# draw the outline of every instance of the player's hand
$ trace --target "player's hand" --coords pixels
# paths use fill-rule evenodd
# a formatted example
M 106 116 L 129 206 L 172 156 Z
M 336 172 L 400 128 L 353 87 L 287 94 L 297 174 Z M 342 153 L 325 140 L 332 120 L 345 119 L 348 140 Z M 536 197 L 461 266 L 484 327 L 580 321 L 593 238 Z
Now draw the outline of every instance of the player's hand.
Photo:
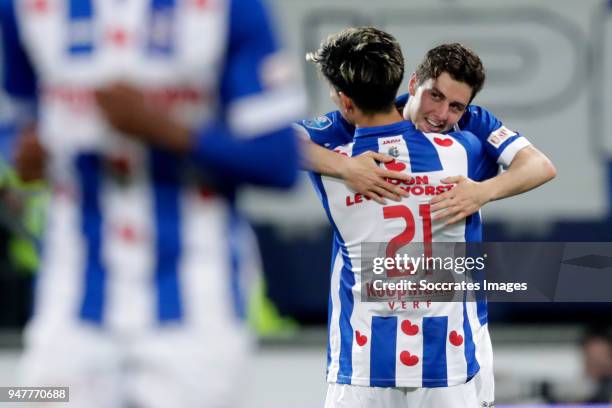
M 168 114 L 153 108 L 147 101 L 142 90 L 126 83 L 116 83 L 109 86 L 95 91 L 95 98 L 99 108 L 113 128 L 122 133 L 142 141 L 174 152 L 183 153 L 189 150 L 191 142 L 189 129 L 185 128 L 171 119 Z
M 399 187 L 387 181 L 386 178 L 408 181 L 412 178 L 408 174 L 400 172 L 387 170 L 378 166 L 378 162 L 386 163 L 394 160 L 394 158 L 384 154 L 369 151 L 357 156 L 346 159 L 340 171 L 342 178 L 351 189 L 381 204 L 386 204 L 385 198 L 400 202 L 402 196 L 406 196 L 408 193 Z
M 95 99 L 100 110 L 114 129 L 132 136 L 137 136 L 144 139 L 149 135 L 151 129 L 150 124 L 150 120 L 153 116 L 149 109 L 146 105 L 144 95 L 140 89 L 125 83 L 116 83 L 109 86 L 95 90 Z
M 440 180 L 446 184 L 456 184 L 452 189 L 442 194 L 435 196 L 430 202 L 432 213 L 435 213 L 433 220 L 445 220 L 446 225 L 455 223 L 478 211 L 482 206 L 491 200 L 488 193 L 481 183 L 472 180 L 463 176 L 453 176 Z
M 36 181 L 44 179 L 47 155 L 39 140 L 35 126 L 28 126 L 23 129 L 17 137 L 16 146 L 14 154 L 15 167 L 17 174 L 23 182 L 28 182 Z

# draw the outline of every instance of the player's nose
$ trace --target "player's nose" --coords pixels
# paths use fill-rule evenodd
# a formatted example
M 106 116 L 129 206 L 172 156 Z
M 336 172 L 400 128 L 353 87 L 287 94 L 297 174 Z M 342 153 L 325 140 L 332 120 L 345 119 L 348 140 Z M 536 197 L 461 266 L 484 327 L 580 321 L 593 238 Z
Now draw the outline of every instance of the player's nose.
M 438 105 L 436 110 L 435 111 L 435 117 L 437 121 L 444 121 L 444 122 L 448 119 L 449 111 L 450 108 L 448 104 L 443 103 Z

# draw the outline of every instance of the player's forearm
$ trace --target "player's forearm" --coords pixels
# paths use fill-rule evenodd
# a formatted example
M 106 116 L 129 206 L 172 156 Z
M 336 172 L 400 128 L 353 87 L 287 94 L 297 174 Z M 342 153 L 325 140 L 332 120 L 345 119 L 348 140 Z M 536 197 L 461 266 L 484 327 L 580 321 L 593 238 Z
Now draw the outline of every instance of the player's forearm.
M 491 179 L 482 182 L 482 186 L 488 193 L 490 201 L 502 199 L 523 193 L 533 189 L 553 179 L 556 175 L 556 168 L 546 156 L 531 145 L 519 151 L 509 166 L 508 170 Z
M 279 188 L 289 188 L 297 181 L 298 161 L 297 143 L 294 132 L 291 128 L 286 128 L 248 139 L 242 139 L 235 136 L 223 124 L 214 127 L 203 129 L 194 134 L 194 144 L 192 155 L 201 166 L 208 171 L 216 173 L 221 177 L 236 183 L 246 183 Z
M 343 178 L 343 170 L 346 162 L 349 158 L 320 146 L 310 140 L 302 140 L 303 150 L 303 156 L 301 165 L 303 169 L 308 170 L 325 175 L 338 178 Z

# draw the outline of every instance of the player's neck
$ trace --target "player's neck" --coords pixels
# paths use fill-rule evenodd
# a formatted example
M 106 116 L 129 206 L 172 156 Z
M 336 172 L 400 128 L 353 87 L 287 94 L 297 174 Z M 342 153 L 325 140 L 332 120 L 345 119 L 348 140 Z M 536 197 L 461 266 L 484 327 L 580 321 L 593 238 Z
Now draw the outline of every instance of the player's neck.
M 400 113 L 399 113 L 395 108 L 388 112 L 369 115 L 359 115 L 359 117 L 355 118 L 355 125 L 357 128 L 361 128 L 383 126 L 390 125 L 404 120 Z

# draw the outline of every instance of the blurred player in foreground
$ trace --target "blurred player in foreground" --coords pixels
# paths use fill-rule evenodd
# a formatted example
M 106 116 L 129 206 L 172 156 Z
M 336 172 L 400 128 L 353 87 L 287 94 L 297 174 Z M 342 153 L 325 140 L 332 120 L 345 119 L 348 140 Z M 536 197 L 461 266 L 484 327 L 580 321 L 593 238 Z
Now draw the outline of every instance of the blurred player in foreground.
M 350 270 L 352 262 L 359 262 L 359 249 L 355 247 L 365 240 L 373 242 L 387 242 L 391 237 L 374 236 L 375 224 L 380 223 L 375 214 L 365 215 L 357 209 L 349 209 L 345 198 L 351 195 L 350 190 L 344 191 L 347 187 L 332 178 L 324 177 L 317 184 L 331 221 L 337 227 L 334 249 L 331 304 L 333 311 L 330 320 L 330 363 L 328 367 L 328 381 L 343 384 L 372 385 L 398 387 L 406 386 L 427 387 L 445 386 L 457 381 L 463 375 L 463 381 L 472 378 L 477 370 L 478 359 L 490 365 L 490 345 L 486 325 L 486 305 L 470 304 L 470 322 L 468 326 L 471 353 L 478 343 L 475 354 L 468 356 L 467 337 L 464 367 L 468 365 L 466 373 L 456 372 L 457 366 L 451 367 L 446 373 L 446 364 L 436 372 L 441 377 L 434 381 L 426 375 L 431 366 L 422 365 L 422 372 L 412 379 L 404 369 L 402 374 L 409 376 L 393 378 L 396 372 L 377 373 L 378 376 L 371 374 L 369 378 L 361 377 L 354 371 L 373 370 L 372 364 L 382 363 L 365 361 L 363 347 L 366 342 L 368 329 L 353 332 L 350 314 L 357 301 L 353 298 L 356 292 L 358 297 L 359 285 L 353 288 L 354 276 L 351 284 L 351 273 L 345 271 L 339 277 L 339 270 L 344 266 Z M 342 118 L 340 124 L 320 118 L 319 123 L 304 120 L 303 124 L 310 137 L 314 139 L 324 132 L 333 135 L 334 128 L 347 128 L 342 124 L 353 123 L 358 126 L 357 135 L 363 131 L 364 135 L 370 134 L 367 129 L 358 129 L 362 126 L 376 126 L 381 124 L 374 120 L 377 116 L 389 119 L 394 115 L 401 119 L 394 109 L 385 111 L 389 106 L 387 102 L 380 103 L 381 98 L 393 98 L 401 80 L 401 73 L 397 79 L 399 68 L 392 65 L 401 60 L 401 70 L 403 74 L 403 62 L 396 43 L 392 41 L 393 47 L 386 49 L 393 57 L 385 56 L 385 48 L 382 44 L 391 46 L 376 36 L 386 36 L 378 31 L 373 34 L 359 29 L 350 30 L 328 39 L 314 57 L 321 70 L 332 86 L 331 96 L 341 108 L 341 112 L 331 117 L 335 119 Z M 427 71 L 434 78 L 441 77 L 440 86 L 448 93 L 446 97 L 450 99 L 457 97 L 463 105 L 455 108 L 458 112 L 463 110 L 482 86 L 484 76 L 481 63 L 476 56 L 456 44 L 436 51 L 440 54 L 449 50 L 459 54 L 459 58 L 446 66 L 445 72 L 438 72 L 436 76 Z M 386 137 L 391 140 L 379 142 L 356 137 L 354 144 L 334 148 L 345 156 L 353 157 L 370 150 L 378 151 L 378 145 L 389 144 L 385 149 L 393 149 L 393 143 L 397 143 L 395 135 L 403 132 L 390 125 L 390 128 L 376 127 L 372 134 Z M 440 158 L 428 154 L 426 149 L 420 152 L 418 148 L 412 150 L 409 146 L 411 167 L 408 173 L 418 173 L 427 168 L 433 169 L 440 165 Z M 449 232 L 457 240 L 476 241 L 480 240 L 480 218 L 476 215 L 456 224 L 453 228 L 462 228 L 466 231 L 457 235 L 457 231 Z M 470 169 L 478 167 L 478 171 L 465 172 L 460 176 L 481 179 L 490 175 L 492 168 L 483 164 L 484 154 L 482 145 L 476 138 L 479 154 L 470 156 Z M 507 149 L 518 141 L 525 143 L 515 134 L 502 146 L 492 152 L 498 157 L 505 153 L 505 158 L 511 162 L 518 149 Z M 488 404 L 493 404 L 492 380 L 483 387 L 490 388 L 478 398 Z M 378 71 L 373 67 L 368 67 L 374 71 L 370 72 L 364 67 L 359 66 L 360 58 L 370 61 L 376 58 L 379 63 Z M 422 398 L 445 398 L 445 393 L 417 393 L 413 394 L 416 402 Z M 335 401 L 333 395 L 344 393 L 339 386 L 330 389 L 328 403 Z M 385 72 L 382 66 L 388 70 L 389 83 L 382 85 L 384 76 L 376 76 L 376 72 Z M 397 351 L 389 351 L 393 356 L 391 360 L 383 363 L 388 368 L 394 363 Z M 364 201 L 358 208 L 378 207 L 373 202 Z M 407 166 L 392 162 L 387 164 L 387 168 L 395 169 Z M 452 139 L 441 138 L 437 149 L 450 141 L 452 146 Z M 342 190 L 337 196 L 326 190 L 327 182 L 331 190 L 338 189 Z M 440 223 L 434 223 L 434 242 L 436 239 L 436 231 L 441 229 Z M 444 170 L 446 176 L 458 167 L 450 166 Z M 406 147 L 395 148 L 395 153 L 405 151 Z M 420 219 L 421 225 L 427 225 L 431 221 Z M 423 241 L 423 237 L 413 237 L 413 241 Z M 355 367 L 353 358 L 359 359 L 359 366 Z M 474 141 L 474 136 L 470 134 L 468 140 Z M 414 214 L 420 214 L 420 208 L 415 210 Z M 379 374 L 385 374 L 387 378 L 381 378 Z M 345 293 L 352 288 L 354 293 Z M 359 319 L 359 313 L 352 312 Z M 484 352 L 479 354 L 481 348 L 485 348 Z M 382 311 L 383 316 L 390 311 Z M 372 54 L 365 58 L 368 51 Z M 412 132 L 423 135 L 415 131 L 413 126 Z M 342 309 L 339 315 L 336 309 Z M 426 61 L 431 58 L 430 52 Z M 420 231 L 418 226 L 413 230 Z M 369 110 L 363 109 L 365 104 Z M 470 388 L 475 384 L 472 380 Z M 401 368 L 399 361 L 395 361 Z M 401 359 L 402 354 L 397 352 Z M 369 326 L 369 322 L 364 323 Z
M 287 189 L 296 179 L 298 155 L 290 122 L 302 114 L 304 98 L 273 35 L 267 12 L 259 0 L 154 1 L 59 0 L 1 1 L 1 23 L 5 66 L 3 84 L 7 93 L 25 105 L 19 123 L 34 122 L 47 155 L 47 177 L 53 189 L 33 317 L 26 330 L 22 383 L 28 386 L 70 386 L 70 407 L 237 407 L 250 342 L 244 328 L 244 272 L 255 263 L 249 232 L 234 205 L 235 192 L 243 182 Z
M 424 59 L 411 77 L 409 87 L 410 94 L 399 97 L 396 101 L 396 106 L 403 110 L 403 117 L 410 120 L 422 131 L 447 133 L 450 129 L 470 131 L 479 138 L 484 147 L 484 155 L 482 159 L 483 177 L 480 181 L 457 175 L 443 179 L 442 184 L 456 183 L 454 188 L 431 199 L 431 210 L 435 220 L 444 220 L 449 224 L 457 222 L 468 216 L 480 217 L 479 208 L 490 200 L 504 198 L 530 190 L 552 179 L 557 172 L 547 157 L 536 149 L 522 136 L 508 129 L 493 115 L 484 108 L 470 104 L 483 85 L 466 77 L 466 72 L 482 70 L 481 61 L 472 51 L 459 44 L 443 44 L 428 51 Z M 333 111 L 314 120 L 307 120 L 300 122 L 309 134 L 308 149 L 308 166 L 313 170 L 325 175 L 344 179 L 349 187 L 367 197 L 384 204 L 386 198 L 397 200 L 407 193 L 397 185 L 388 182 L 384 178 L 394 178 L 407 181 L 411 175 L 394 172 L 392 165 L 385 168 L 378 167 L 377 161 L 387 163 L 394 158 L 384 152 L 369 151 L 350 157 L 333 153 L 337 146 L 353 141 L 354 123 L 340 111 Z M 481 332 L 485 338 L 481 339 L 481 374 L 477 379 L 480 384 L 481 401 L 494 402 L 494 390 L 492 356 L 487 330 Z M 486 303 L 478 304 L 479 320 L 482 325 L 487 325 Z M 509 167 L 507 171 L 497 176 L 499 165 Z M 466 69 L 464 65 L 472 66 Z

